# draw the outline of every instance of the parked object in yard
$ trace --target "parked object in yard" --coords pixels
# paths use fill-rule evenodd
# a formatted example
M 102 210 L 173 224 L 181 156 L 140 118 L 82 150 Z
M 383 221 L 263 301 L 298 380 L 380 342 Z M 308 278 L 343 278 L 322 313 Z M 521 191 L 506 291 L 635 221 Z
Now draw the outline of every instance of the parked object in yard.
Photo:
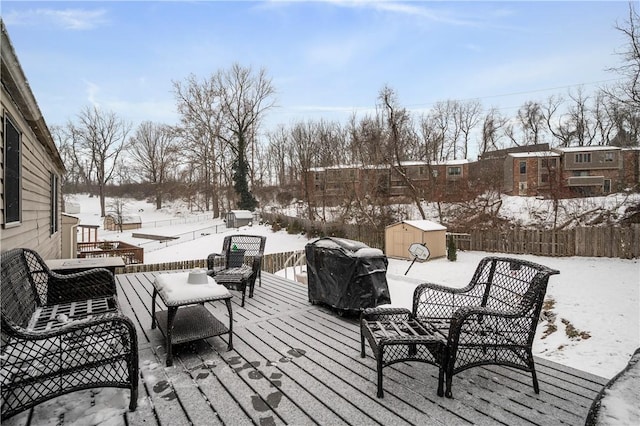
M 382 251 L 368 246 L 360 242 L 341 238 L 325 237 L 310 242 L 305 247 L 309 302 L 314 303 L 322 303 L 336 309 L 341 313 L 352 311 L 358 311 L 384 304 L 391 303 L 386 277 L 388 260 Z

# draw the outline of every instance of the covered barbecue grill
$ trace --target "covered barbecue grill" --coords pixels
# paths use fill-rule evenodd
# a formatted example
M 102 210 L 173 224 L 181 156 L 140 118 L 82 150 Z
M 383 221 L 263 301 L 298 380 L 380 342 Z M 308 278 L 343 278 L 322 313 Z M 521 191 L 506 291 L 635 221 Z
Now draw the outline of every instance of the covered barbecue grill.
M 321 303 L 343 311 L 358 311 L 383 304 L 391 303 L 386 277 L 388 261 L 382 250 L 372 248 L 361 242 L 341 238 L 325 237 L 309 242 L 305 247 L 307 266 L 308 292 L 310 302 L 314 304 Z

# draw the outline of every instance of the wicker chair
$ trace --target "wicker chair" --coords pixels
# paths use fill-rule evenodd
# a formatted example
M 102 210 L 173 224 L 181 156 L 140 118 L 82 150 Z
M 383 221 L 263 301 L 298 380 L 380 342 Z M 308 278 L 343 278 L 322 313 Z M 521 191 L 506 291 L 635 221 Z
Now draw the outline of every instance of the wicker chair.
M 487 257 L 480 262 L 470 284 L 463 288 L 450 288 L 428 283 L 422 284 L 415 289 L 413 303 L 413 313 L 420 321 L 426 321 L 440 329 L 448 336 L 447 345 L 448 352 L 445 369 L 446 381 L 446 397 L 452 397 L 451 387 L 453 375 L 472 367 L 490 364 L 504 365 L 532 373 L 534 392 L 540 393 L 532 353 L 532 345 L 545 295 L 549 277 L 560 272 L 545 266 L 522 260 L 496 257 Z
M 78 390 L 99 387 L 118 387 L 131 389 L 130 410 L 135 410 L 137 403 L 138 371 L 137 334 L 133 323 L 118 311 L 114 276 L 107 269 L 96 269 L 69 275 L 62 275 L 51 272 L 37 252 L 27 249 L 14 249 L 1 253 L 1 325 L 0 374 L 2 403 L 1 416 L 3 420 L 52 398 Z
M 249 286 L 249 297 L 252 299 L 256 280 L 259 279 L 259 285 L 261 285 L 261 271 L 262 259 L 266 242 L 266 236 L 247 235 L 235 234 L 224 237 L 222 253 L 213 253 L 208 255 L 207 260 L 208 274 L 216 279 L 217 282 L 233 290 L 238 290 L 242 292 L 242 299 L 241 306 L 244 306 L 246 290 Z

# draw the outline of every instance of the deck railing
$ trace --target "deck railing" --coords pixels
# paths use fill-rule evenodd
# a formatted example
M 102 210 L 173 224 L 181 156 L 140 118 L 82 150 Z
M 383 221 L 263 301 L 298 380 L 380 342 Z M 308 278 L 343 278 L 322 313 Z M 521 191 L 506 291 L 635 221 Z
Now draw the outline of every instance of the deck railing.
M 121 241 L 96 241 L 92 242 L 77 242 L 77 248 L 78 252 L 76 257 L 80 258 L 91 258 L 114 257 L 122 257 L 126 265 L 139 264 L 144 263 L 144 249 Z

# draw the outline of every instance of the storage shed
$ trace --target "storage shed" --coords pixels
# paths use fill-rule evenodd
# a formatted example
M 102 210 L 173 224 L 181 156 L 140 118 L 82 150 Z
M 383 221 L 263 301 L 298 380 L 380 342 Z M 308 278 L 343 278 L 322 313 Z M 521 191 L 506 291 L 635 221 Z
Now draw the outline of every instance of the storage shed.
M 427 220 L 406 220 L 401 222 L 390 225 L 385 228 L 385 250 L 388 257 L 399 259 L 407 259 L 412 260 L 412 257 L 408 251 L 409 246 L 414 243 L 425 243 L 431 254 L 430 258 L 436 258 L 446 256 L 446 227 L 438 223 Z
M 119 227 L 120 218 L 122 219 L 122 230 L 140 229 L 142 226 L 142 221 L 140 215 L 122 215 L 121 217 L 114 213 L 107 213 L 104 218 L 103 226 L 105 230 L 116 231 L 120 231 L 120 225 Z
M 226 218 L 226 226 L 229 228 L 238 228 L 242 226 L 251 225 L 254 219 L 251 211 L 245 210 L 232 210 L 227 213 Z

